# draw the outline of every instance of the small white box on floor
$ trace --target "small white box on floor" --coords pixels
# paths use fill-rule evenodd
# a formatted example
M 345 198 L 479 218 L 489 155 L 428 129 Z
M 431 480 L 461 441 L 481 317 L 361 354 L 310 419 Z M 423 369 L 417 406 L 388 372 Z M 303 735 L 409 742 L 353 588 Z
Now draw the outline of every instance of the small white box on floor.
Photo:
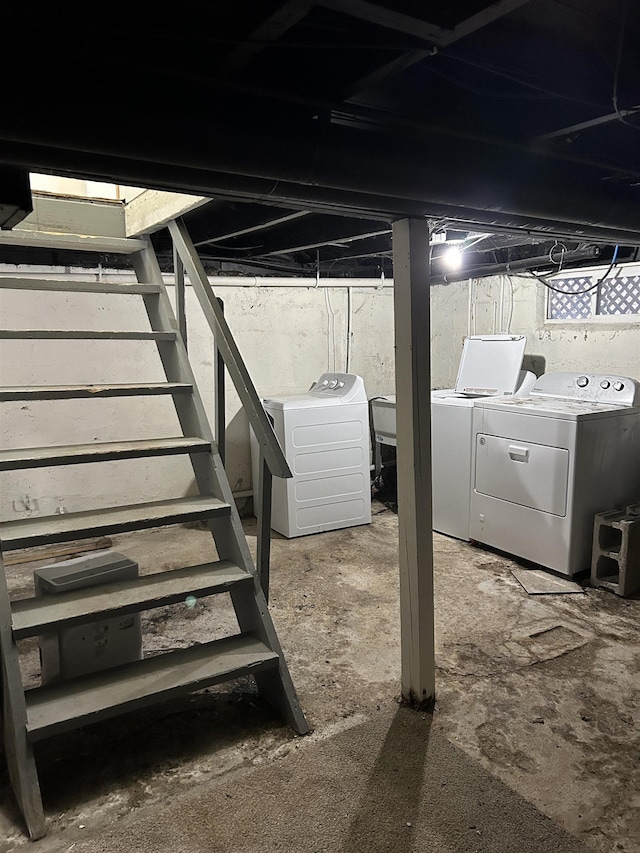
M 273 478 L 272 528 L 288 538 L 371 523 L 370 449 L 368 403 L 362 378 L 352 374 L 335 373 L 322 375 L 306 394 L 264 399 L 263 403 L 293 474 L 291 479 Z M 253 432 L 251 437 L 254 502 L 255 513 L 259 513 L 259 448 Z
M 42 684 L 65 680 L 142 659 L 142 642 L 140 614 L 134 613 L 60 628 L 57 632 L 39 636 Z M 34 583 L 36 596 L 66 593 L 83 588 L 138 578 L 138 564 L 118 552 L 107 551 L 72 559 L 34 570 Z

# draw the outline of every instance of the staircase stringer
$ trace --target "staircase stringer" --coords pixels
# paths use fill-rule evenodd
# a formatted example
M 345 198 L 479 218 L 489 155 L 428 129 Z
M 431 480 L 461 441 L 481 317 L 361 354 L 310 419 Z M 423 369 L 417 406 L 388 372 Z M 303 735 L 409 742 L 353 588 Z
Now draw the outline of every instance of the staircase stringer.
M 10 600 L 2 556 L 0 551 L 0 632 L 1 674 L 2 719 L 4 743 L 9 776 L 19 806 L 24 816 L 32 841 L 45 836 L 46 828 L 42 800 L 33 750 L 27 738 L 27 718 L 25 697 L 20 669 L 18 650 L 12 636 L 12 617 Z
M 168 346 L 158 340 L 158 350 L 169 381 L 187 382 L 193 385 L 192 408 L 179 407 L 176 400 L 176 410 L 184 429 L 186 423 L 197 428 L 196 435 L 211 441 L 212 450 L 210 454 L 192 455 L 194 474 L 200 488 L 209 487 L 214 489 L 212 494 L 230 505 L 230 519 L 209 519 L 208 525 L 214 539 L 219 559 L 233 561 L 251 574 L 253 579 L 253 590 L 249 596 L 245 590 L 232 590 L 230 594 L 241 631 L 253 633 L 279 655 L 279 667 L 272 671 L 254 674 L 260 692 L 279 709 L 292 727 L 300 733 L 306 733 L 309 728 L 301 708 L 251 555 L 228 479 L 208 421 L 182 337 L 178 332 L 177 339 Z M 161 294 L 144 295 L 143 299 L 152 328 L 162 331 L 178 331 L 178 326 L 152 245 L 147 236 L 145 249 L 133 256 L 134 269 L 140 283 L 152 283 L 161 285 Z

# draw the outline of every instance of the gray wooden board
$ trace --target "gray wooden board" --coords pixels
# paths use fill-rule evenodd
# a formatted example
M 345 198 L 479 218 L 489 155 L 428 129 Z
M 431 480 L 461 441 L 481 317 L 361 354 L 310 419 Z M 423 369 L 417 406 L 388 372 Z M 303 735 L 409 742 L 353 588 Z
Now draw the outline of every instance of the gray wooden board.
M 104 535 L 211 517 L 216 514 L 229 514 L 230 505 L 210 496 L 199 496 L 116 507 L 112 507 L 51 516 L 27 518 L 0 524 L 0 541 L 4 551 L 44 544 L 68 541 L 96 535 Z
M 202 564 L 154 574 L 131 580 L 81 589 L 53 596 L 49 595 L 15 601 L 12 605 L 12 619 L 13 635 L 16 640 L 65 627 L 102 618 L 107 618 L 184 601 L 187 596 L 199 597 L 228 591 L 230 587 L 242 582 L 252 580 L 252 576 L 245 570 L 228 561 Z
M 174 438 L 137 440 L 120 442 L 98 442 L 87 444 L 33 448 L 0 451 L 0 470 L 12 470 L 68 464 L 75 464 L 113 460 L 209 451 L 211 447 L 210 442 L 199 438 L 179 436 Z
M 73 281 L 53 279 L 39 279 L 7 277 L 8 278 L 0 278 L 0 289 L 11 289 L 20 290 L 61 292 L 70 293 L 74 292 L 131 295 L 158 293 L 160 289 L 156 284 L 98 282 L 94 281 Z
M 560 594 L 571 594 L 584 593 L 583 588 L 575 582 L 567 578 L 560 578 L 550 573 L 543 570 L 520 568 L 511 569 L 512 574 L 529 595 Z
M 142 250 L 145 245 L 143 241 L 135 238 L 66 234 L 15 229 L 0 232 L 0 245 L 12 245 L 17 247 L 48 248 L 59 250 L 67 249 L 76 251 L 122 254 L 131 254 Z
M 242 634 L 149 658 L 99 673 L 75 679 L 60 685 L 29 690 L 25 694 L 27 706 L 27 734 L 31 741 L 163 700 L 173 695 L 199 690 L 218 682 L 229 680 L 268 667 L 277 667 L 279 656 L 251 634 Z
M 162 383 L 95 385 L 6 386 L 0 389 L 0 401 L 5 402 L 33 399 L 37 400 L 54 399 L 74 399 L 98 397 L 141 396 L 186 393 L 191 393 L 194 387 L 190 384 L 174 382 L 172 383 Z
M 171 341 L 176 339 L 175 332 L 96 330 L 0 330 L 0 339 L 27 340 L 47 340 L 51 339 L 62 340 L 165 340 Z

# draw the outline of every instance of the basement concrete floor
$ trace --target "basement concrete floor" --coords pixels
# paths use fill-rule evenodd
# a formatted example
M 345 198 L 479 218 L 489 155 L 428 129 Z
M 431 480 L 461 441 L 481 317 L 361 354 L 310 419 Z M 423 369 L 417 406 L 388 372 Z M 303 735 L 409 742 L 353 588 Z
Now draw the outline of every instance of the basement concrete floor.
M 374 728 L 395 717 L 399 695 L 399 615 L 396 516 L 375 500 L 373 524 L 289 541 L 273 534 L 271 610 L 299 696 L 314 733 L 299 739 L 264 705 L 248 680 L 227 685 L 43 741 L 35 746 L 49 833 L 33 846 L 28 842 L 10 792 L 4 767 L 0 767 L 0 853 L 30 849 L 45 852 L 97 849 L 102 835 L 136 822 L 150 824 L 182 794 L 202 796 L 224 790 L 230 798 L 241 774 L 257 774 L 296 758 L 296 752 L 347 740 L 369 722 Z M 502 555 L 435 534 L 437 701 L 430 729 L 565 830 L 593 851 L 640 853 L 640 598 L 620 599 L 609 592 L 587 588 L 579 595 L 528 596 L 510 572 L 516 564 Z M 235 617 L 224 595 L 199 601 L 192 610 L 183 604 L 148 612 L 143 619 L 145 649 L 150 652 L 179 648 L 235 631 Z M 211 560 L 211 537 L 199 528 L 166 528 L 114 537 L 113 547 L 139 562 L 143 573 Z M 6 568 L 13 596 L 31 595 L 32 562 Z M 22 647 L 25 684 L 37 684 L 39 667 L 36 641 L 26 641 Z M 370 850 L 422 850 L 408 842 L 399 846 L 370 846 Z M 244 522 L 251 547 L 255 547 L 255 519 Z M 492 850 L 473 841 L 455 850 Z M 518 825 L 513 827 L 513 852 L 518 851 Z

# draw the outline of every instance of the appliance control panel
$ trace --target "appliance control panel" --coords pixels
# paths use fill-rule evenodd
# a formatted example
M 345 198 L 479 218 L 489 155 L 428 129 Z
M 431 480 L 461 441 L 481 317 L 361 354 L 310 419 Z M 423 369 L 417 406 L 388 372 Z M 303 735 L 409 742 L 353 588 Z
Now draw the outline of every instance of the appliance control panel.
M 363 379 L 355 374 L 337 373 L 325 373 L 316 381 L 312 385 L 308 392 L 314 396 L 342 398 L 344 402 L 359 401 L 366 401 L 366 396 Z
M 626 406 L 640 406 L 640 382 L 631 378 L 617 375 L 559 372 L 545 374 L 537 379 L 530 393 L 534 396 L 551 396 L 577 400 L 581 401 Z

